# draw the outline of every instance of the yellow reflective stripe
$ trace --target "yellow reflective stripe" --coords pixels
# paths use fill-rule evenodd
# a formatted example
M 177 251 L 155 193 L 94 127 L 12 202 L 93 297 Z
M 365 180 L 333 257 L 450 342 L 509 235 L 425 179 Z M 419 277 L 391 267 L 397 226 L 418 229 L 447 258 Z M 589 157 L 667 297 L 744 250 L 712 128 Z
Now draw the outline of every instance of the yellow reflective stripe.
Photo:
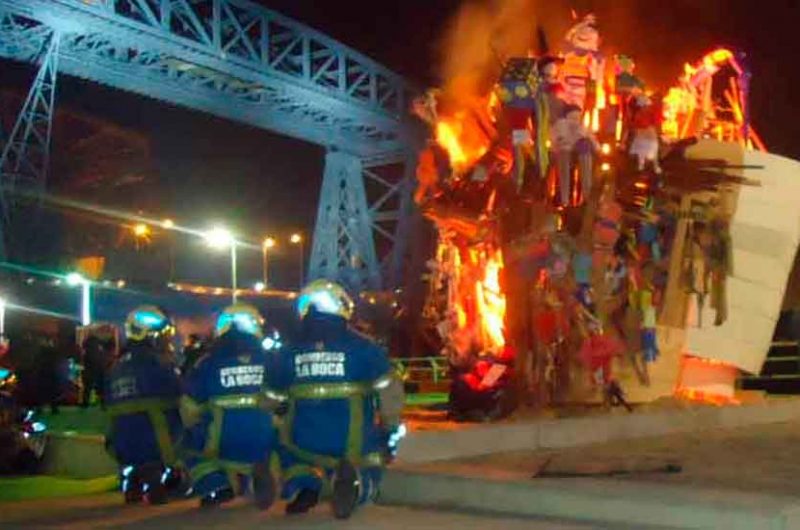
M 283 480 L 288 481 L 298 477 L 309 476 L 320 479 L 323 475 L 323 472 L 319 469 L 306 464 L 294 464 L 287 469 L 283 474 Z
M 176 462 L 175 449 L 170 434 L 165 412 L 179 407 L 178 400 L 174 398 L 148 398 L 112 404 L 109 408 L 112 419 L 122 416 L 137 414 L 147 414 L 155 435 L 161 457 L 165 464 L 172 465 Z
M 284 445 L 294 456 L 303 461 L 311 463 L 321 468 L 329 470 L 335 469 L 342 459 L 340 458 L 314 453 L 300 448 L 292 443 Z M 364 455 L 357 455 L 351 458 L 348 456 L 347 460 L 356 466 L 367 467 L 379 467 L 383 465 L 383 456 L 378 451 Z
M 235 395 L 223 396 L 210 399 L 208 404 L 212 407 L 217 407 L 225 409 L 241 409 L 256 408 L 260 405 L 260 400 L 258 396 L 253 394 L 239 394 Z
M 264 396 L 268 399 L 276 401 L 284 401 L 288 400 L 288 394 L 280 392 L 267 388 L 266 387 L 263 391 Z
M 360 383 L 316 383 L 312 384 L 301 384 L 290 387 L 289 392 L 289 397 L 295 399 L 342 399 L 357 395 L 361 396 L 372 391 L 371 386 Z
M 363 444 L 364 410 L 364 399 L 360 396 L 352 396 L 349 400 L 349 426 L 346 449 L 346 456 L 349 461 L 354 462 L 361 456 Z
M 196 483 L 205 477 L 213 473 L 220 471 L 220 467 L 216 461 L 212 460 L 210 461 L 201 461 L 189 468 L 189 473 L 192 481 Z
M 205 406 L 199 403 L 189 396 L 184 395 L 180 399 L 179 409 L 182 420 L 185 427 L 191 427 L 195 425 L 200 421 L 202 414 L 205 410 Z
M 146 413 L 154 409 L 163 410 L 178 407 L 178 398 L 146 398 L 127 401 L 110 405 L 108 408 L 112 418 L 118 416 L 142 413 Z
M 219 453 L 219 448 L 221 439 L 224 414 L 224 409 L 218 407 L 212 408 L 212 420 L 208 427 L 207 438 L 203 453 L 207 458 L 216 458 Z

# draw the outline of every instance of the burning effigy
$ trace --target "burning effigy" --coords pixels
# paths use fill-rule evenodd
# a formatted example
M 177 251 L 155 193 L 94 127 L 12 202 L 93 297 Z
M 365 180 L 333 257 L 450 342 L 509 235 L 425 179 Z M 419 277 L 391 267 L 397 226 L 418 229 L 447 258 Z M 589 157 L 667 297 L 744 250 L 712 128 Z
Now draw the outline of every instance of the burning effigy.
M 714 50 L 695 64 L 688 64 L 675 86 L 660 94 L 636 74 L 634 55 L 605 56 L 597 17 L 588 14 L 571 26 L 558 50 L 550 50 L 541 34 L 539 50 L 520 57 L 498 57 L 500 74 L 479 93 L 465 99 L 434 88 L 415 100 L 412 112 L 429 127 L 429 140 L 419 157 L 414 201 L 438 232 L 437 251 L 428 264 L 429 293 L 424 315 L 438 332 L 454 373 L 450 408 L 456 418 L 503 416 L 520 403 L 549 405 L 599 397 L 606 403 L 628 405 L 614 367 L 623 367 L 639 385 L 650 385 L 649 366 L 660 358 L 658 326 L 665 319 L 686 320 L 686 308 L 694 305 L 697 318 L 708 304 L 717 312 L 713 322 L 699 324 L 719 326 L 727 319 L 726 279 L 732 269 L 729 226 L 732 213 L 724 195 L 734 187 L 753 184 L 731 172 L 728 161 L 689 159 L 685 151 L 704 137 L 763 151 L 763 144 L 750 123 L 747 101 L 750 77 L 741 56 L 725 49 Z

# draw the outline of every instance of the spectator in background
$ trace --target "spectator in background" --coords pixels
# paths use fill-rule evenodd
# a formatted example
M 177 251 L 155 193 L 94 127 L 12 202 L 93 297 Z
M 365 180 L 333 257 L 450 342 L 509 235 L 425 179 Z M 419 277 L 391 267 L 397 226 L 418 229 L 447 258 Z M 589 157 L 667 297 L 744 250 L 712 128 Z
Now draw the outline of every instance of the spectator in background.
M 190 334 L 182 353 L 181 373 L 185 374 L 191 371 L 206 351 L 205 342 L 201 336 L 197 334 Z
M 65 389 L 67 381 L 67 358 L 56 346 L 53 340 L 49 337 L 43 337 L 37 358 L 38 406 L 49 405 L 52 413 L 56 415 L 59 411 L 58 406 Z
M 83 393 L 81 405 L 84 408 L 88 407 L 91 401 L 91 395 L 94 390 L 100 402 L 101 407 L 105 408 L 105 401 L 104 397 L 106 375 L 111 363 L 110 354 L 105 348 L 103 344 L 98 337 L 91 335 L 83 342 L 84 368 L 82 375 Z

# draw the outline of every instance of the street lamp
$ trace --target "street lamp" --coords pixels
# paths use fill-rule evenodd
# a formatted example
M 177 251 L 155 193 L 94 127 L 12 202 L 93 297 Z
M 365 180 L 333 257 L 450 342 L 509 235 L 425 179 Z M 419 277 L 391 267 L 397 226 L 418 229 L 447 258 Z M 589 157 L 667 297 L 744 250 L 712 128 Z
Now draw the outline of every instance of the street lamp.
M 87 326 L 91 324 L 91 282 L 76 271 L 67 275 L 66 279 L 68 284 L 71 286 L 81 286 L 81 322 L 83 326 Z
M 169 253 L 168 251 L 169 265 L 169 281 L 172 282 L 175 278 L 175 239 L 173 233 L 169 233 L 168 236 Z M 174 221 L 169 218 L 165 218 L 161 223 L 161 225 L 165 230 L 170 231 L 175 227 Z
M 262 244 L 262 252 L 263 258 L 262 262 L 263 272 L 263 283 L 265 287 L 269 285 L 268 276 L 268 254 L 270 249 L 274 248 L 276 244 L 276 240 L 272 237 L 266 237 Z
M 5 337 L 5 325 L 6 309 L 7 303 L 5 298 L 0 297 L 0 338 Z
M 301 289 L 303 288 L 304 278 L 304 240 L 301 234 L 297 233 L 291 234 L 290 241 L 291 243 L 298 246 L 299 250 L 299 270 L 300 274 L 299 287 Z
M 138 223 L 133 226 L 133 231 L 134 235 L 138 238 L 143 238 L 148 236 L 150 232 L 150 229 L 147 224 L 143 223 Z
M 231 265 L 232 301 L 234 305 L 237 301 L 237 246 L 235 238 L 232 233 L 228 230 L 217 226 L 205 234 L 206 241 L 209 246 L 216 249 L 223 250 L 230 247 Z
M 146 224 L 141 222 L 136 224 L 131 227 L 135 240 L 135 245 L 137 250 L 139 250 L 142 244 L 148 244 L 151 233 L 150 227 Z

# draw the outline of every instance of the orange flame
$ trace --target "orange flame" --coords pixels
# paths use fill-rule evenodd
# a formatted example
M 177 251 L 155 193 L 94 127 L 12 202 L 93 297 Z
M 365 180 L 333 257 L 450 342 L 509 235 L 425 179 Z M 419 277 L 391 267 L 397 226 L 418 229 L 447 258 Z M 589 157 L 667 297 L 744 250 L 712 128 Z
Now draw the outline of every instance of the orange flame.
M 498 249 L 486 257 L 483 278 L 475 283 L 477 307 L 480 320 L 482 342 L 485 350 L 497 351 L 504 347 L 506 343 L 504 334 L 506 309 L 506 299 L 500 285 L 500 272 L 504 266 L 502 252 Z
M 744 115 L 740 101 L 740 89 L 734 77 L 729 80 L 730 87 L 724 92 L 724 101 L 716 103 L 712 100 L 713 78 L 725 64 L 729 64 L 740 75 L 742 70 L 733 53 L 727 49 L 721 48 L 711 51 L 695 64 L 685 64 L 684 71 L 677 86 L 671 88 L 664 99 L 664 109 L 662 131 L 665 136 L 672 139 L 682 139 L 694 135 L 709 134 L 721 141 L 736 142 L 747 146 L 750 138 L 743 138 Z M 721 115 L 718 110 L 724 110 Z
M 469 168 L 488 151 L 489 140 L 480 128 L 475 118 L 470 118 L 467 114 L 462 112 L 452 117 L 440 119 L 437 124 L 436 133 L 436 142 L 448 152 L 452 167 L 457 171 L 463 171 Z

